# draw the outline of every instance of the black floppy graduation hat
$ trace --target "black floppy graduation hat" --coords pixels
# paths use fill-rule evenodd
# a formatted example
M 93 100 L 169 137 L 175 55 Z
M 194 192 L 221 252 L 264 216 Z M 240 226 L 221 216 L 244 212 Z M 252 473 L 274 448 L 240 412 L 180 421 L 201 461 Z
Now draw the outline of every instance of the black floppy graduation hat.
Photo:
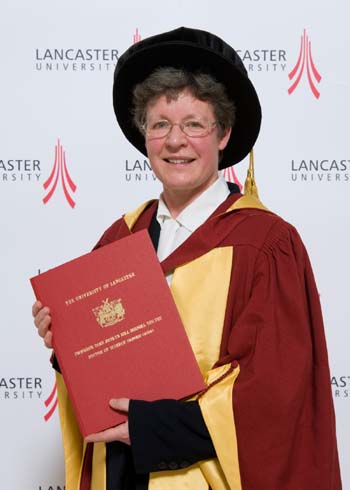
M 180 27 L 180 28 L 144 39 L 133 45 L 119 58 L 114 75 L 113 98 L 114 110 L 119 124 L 126 138 L 140 151 L 147 156 L 144 138 L 133 122 L 132 111 L 132 93 L 135 85 L 141 82 L 155 70 L 160 67 L 169 67 L 182 68 L 191 72 L 200 72 L 209 74 L 225 86 L 228 97 L 232 99 L 236 106 L 236 121 L 229 142 L 224 150 L 219 166 L 222 169 L 237 163 L 247 156 L 252 148 L 259 133 L 261 121 L 261 109 L 258 97 L 241 59 L 233 48 L 216 35 L 202 30 Z

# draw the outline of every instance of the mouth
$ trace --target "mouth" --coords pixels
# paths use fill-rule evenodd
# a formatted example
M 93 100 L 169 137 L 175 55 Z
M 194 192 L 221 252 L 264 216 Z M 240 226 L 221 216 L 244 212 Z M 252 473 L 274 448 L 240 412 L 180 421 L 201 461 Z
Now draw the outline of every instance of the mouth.
M 192 158 L 165 158 L 164 161 L 170 164 L 177 165 L 186 165 L 191 163 L 196 159 Z

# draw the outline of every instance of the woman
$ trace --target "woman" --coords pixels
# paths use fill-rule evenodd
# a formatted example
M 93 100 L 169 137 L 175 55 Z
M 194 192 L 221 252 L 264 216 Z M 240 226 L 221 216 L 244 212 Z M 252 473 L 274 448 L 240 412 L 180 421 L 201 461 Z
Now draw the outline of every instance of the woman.
M 164 187 L 160 199 L 142 205 L 113 224 L 104 234 L 96 248 L 144 228 L 149 231 L 208 389 L 196 399 L 189 402 L 162 400 L 154 402 L 120 399 L 110 401 L 112 408 L 129 412 L 129 422 L 87 438 L 87 450 L 83 447 L 61 376 L 57 374 L 67 470 L 66 490 L 91 489 L 180 489 L 307 490 L 311 489 L 336 490 L 341 488 L 335 436 L 335 424 L 329 380 L 328 362 L 318 295 L 306 251 L 295 229 L 265 208 L 255 196 L 240 194 L 236 186 L 228 186 L 219 175 L 219 170 L 238 162 L 251 151 L 259 132 L 261 115 L 258 97 L 236 52 L 222 40 L 212 34 L 194 29 L 181 28 L 145 40 L 131 47 L 120 59 L 116 68 L 114 86 L 114 108 L 121 129 L 132 144 L 150 158 L 151 167 Z M 47 346 L 52 346 L 49 309 L 36 302 L 33 308 L 36 325 Z

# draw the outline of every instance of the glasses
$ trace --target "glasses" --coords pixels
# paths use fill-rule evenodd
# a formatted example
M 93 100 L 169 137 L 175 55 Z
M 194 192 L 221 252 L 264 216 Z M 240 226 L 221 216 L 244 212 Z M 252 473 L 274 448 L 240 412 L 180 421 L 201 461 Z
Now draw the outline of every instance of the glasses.
M 167 120 L 150 121 L 141 126 L 141 127 L 145 134 L 149 138 L 163 138 L 167 136 L 172 130 L 173 126 L 178 125 L 185 135 L 191 137 L 203 137 L 209 134 L 214 126 L 216 126 L 216 121 L 210 122 L 205 120 L 197 119 L 191 119 L 181 123 L 172 123 Z

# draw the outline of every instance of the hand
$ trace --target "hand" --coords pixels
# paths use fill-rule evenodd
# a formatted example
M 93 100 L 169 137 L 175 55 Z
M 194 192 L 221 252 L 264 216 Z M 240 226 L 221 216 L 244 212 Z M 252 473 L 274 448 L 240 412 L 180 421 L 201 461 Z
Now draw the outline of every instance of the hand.
M 88 435 L 85 439 L 86 442 L 108 442 L 119 441 L 124 443 L 130 445 L 130 439 L 129 434 L 128 421 L 127 421 L 117 426 L 98 433 Z M 109 403 L 110 407 L 115 410 L 124 412 L 128 414 L 130 400 L 125 398 L 121 398 L 119 399 L 111 399 Z
M 40 301 L 36 301 L 32 307 L 32 314 L 34 318 L 34 323 L 38 330 L 39 336 L 43 338 L 45 346 L 52 349 L 52 333 L 50 329 L 51 325 L 51 320 L 50 311 L 48 307 L 43 307 Z

